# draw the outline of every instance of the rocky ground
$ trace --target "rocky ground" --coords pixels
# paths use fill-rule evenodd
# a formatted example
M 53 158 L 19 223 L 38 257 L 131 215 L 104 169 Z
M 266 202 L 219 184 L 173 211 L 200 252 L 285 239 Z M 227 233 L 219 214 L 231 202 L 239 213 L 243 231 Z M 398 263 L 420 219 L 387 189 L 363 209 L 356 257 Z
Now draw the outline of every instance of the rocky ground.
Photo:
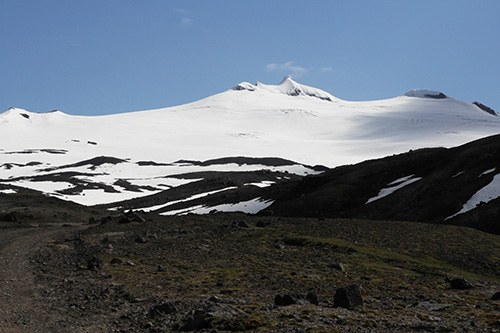
M 165 217 L 142 213 L 129 214 L 63 206 L 47 199 L 31 200 L 21 208 L 2 197 L 0 232 L 0 255 L 3 265 L 0 275 L 0 332 L 164 332 L 175 331 L 374 332 L 424 331 L 431 332 L 500 332 L 500 237 L 468 228 L 401 222 L 368 221 L 341 219 L 307 219 L 251 216 L 240 214 L 214 214 L 203 216 Z

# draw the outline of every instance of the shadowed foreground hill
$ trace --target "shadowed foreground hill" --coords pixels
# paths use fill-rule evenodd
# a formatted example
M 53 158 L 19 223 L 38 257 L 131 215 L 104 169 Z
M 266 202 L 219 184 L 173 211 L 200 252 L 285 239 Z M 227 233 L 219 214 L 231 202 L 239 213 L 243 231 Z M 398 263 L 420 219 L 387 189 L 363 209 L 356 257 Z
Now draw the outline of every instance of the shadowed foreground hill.
M 449 149 L 441 148 L 423 149 L 381 159 L 366 161 L 359 164 L 339 167 L 320 175 L 305 177 L 298 185 L 268 208 L 266 212 L 281 216 L 330 217 L 343 217 L 388 220 L 413 221 L 450 224 L 468 226 L 492 233 L 500 234 L 500 224 L 498 220 L 500 213 L 500 184 L 498 180 L 500 169 L 500 134 Z
M 500 325 L 500 289 L 499 276 L 500 236 L 465 227 L 408 222 L 343 219 L 295 218 L 219 213 L 205 215 L 163 216 L 153 213 L 107 211 L 96 207 L 85 207 L 32 192 L 0 195 L 0 247 L 4 268 L 0 273 L 0 307 L 0 331 L 53 332 L 85 332 L 258 331 L 289 332 L 304 331 L 365 332 L 452 331 L 456 332 L 493 331 Z M 353 306 L 338 303 L 341 290 L 356 290 L 361 292 Z M 463 281 L 465 289 L 455 289 L 452 281 Z

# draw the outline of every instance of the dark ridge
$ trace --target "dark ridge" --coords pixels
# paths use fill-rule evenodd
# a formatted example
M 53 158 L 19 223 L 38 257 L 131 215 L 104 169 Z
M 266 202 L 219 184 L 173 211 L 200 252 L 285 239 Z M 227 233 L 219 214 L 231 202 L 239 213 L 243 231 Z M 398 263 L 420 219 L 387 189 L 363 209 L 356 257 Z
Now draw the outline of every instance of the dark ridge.
M 19 167 L 34 166 L 43 164 L 41 162 L 37 162 L 33 161 L 25 164 L 11 163 L 5 163 L 1 165 L 0 166 L 1 167 L 3 167 L 8 170 L 12 169 L 15 166 Z
M 170 166 L 173 164 L 165 163 L 159 163 L 152 161 L 139 161 L 135 163 L 140 166 Z
M 447 97 L 444 93 L 440 92 L 440 93 L 436 95 L 432 94 L 425 94 L 426 99 L 427 98 L 442 99 L 448 98 Z
M 69 151 L 62 149 L 25 149 L 27 150 L 8 152 L 3 153 L 6 154 L 32 154 L 40 152 L 43 152 L 51 154 L 65 154 Z
M 284 159 L 271 157 L 258 158 L 244 157 L 240 156 L 238 157 L 227 157 L 209 160 L 201 162 L 202 161 L 184 160 L 179 160 L 173 163 L 187 163 L 200 166 L 205 166 L 227 164 L 234 163 L 240 165 L 240 166 L 244 164 L 251 165 L 255 165 L 276 166 L 287 166 L 300 164 L 293 161 Z
M 232 89 L 236 91 L 241 91 L 245 90 L 250 91 L 255 91 L 255 89 L 253 88 L 245 87 L 240 84 L 239 84 L 232 88 Z
M 321 174 L 306 177 L 265 210 L 277 216 L 353 218 L 423 222 L 467 226 L 491 233 L 500 234 L 500 225 L 497 220 L 500 209 L 500 198 L 484 203 L 465 213 L 455 215 L 473 195 L 490 183 L 498 172 L 483 173 L 492 169 L 500 170 L 500 135 L 495 135 L 457 147 L 448 149 L 444 148 L 421 149 L 376 160 L 366 161 L 358 164 L 338 167 Z M 391 188 L 394 181 L 409 176 L 421 179 L 396 190 L 391 194 L 367 203 L 369 199 L 377 197 L 382 189 Z
M 125 162 L 127 162 L 127 160 L 106 156 L 100 156 L 91 159 L 71 164 L 55 167 L 45 169 L 37 170 L 40 171 L 51 171 L 64 169 L 68 168 L 77 167 L 88 165 L 90 165 L 89 169 L 94 170 L 95 170 L 97 166 L 99 166 L 103 164 L 117 164 Z
M 482 110 L 490 114 L 495 116 L 499 116 L 499 114 L 493 109 L 477 101 L 474 101 L 472 104 L 476 105 L 478 107 Z

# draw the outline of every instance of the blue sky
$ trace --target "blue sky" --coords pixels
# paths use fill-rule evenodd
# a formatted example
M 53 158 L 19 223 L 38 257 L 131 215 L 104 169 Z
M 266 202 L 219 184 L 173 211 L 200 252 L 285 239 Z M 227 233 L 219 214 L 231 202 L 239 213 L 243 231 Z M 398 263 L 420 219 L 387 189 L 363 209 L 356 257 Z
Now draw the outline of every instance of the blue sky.
M 184 104 L 227 90 L 242 81 L 276 84 L 288 73 L 298 82 L 325 90 L 337 97 L 348 100 L 370 100 L 394 97 L 416 88 L 442 91 L 452 97 L 470 102 L 478 100 L 500 112 L 500 1 L 464 1 L 460 0 L 420 1 L 248 1 L 74 0 L 2 0 L 0 8 L 0 113 L 13 106 L 36 112 L 45 112 L 55 109 L 71 114 L 96 115 L 150 109 Z

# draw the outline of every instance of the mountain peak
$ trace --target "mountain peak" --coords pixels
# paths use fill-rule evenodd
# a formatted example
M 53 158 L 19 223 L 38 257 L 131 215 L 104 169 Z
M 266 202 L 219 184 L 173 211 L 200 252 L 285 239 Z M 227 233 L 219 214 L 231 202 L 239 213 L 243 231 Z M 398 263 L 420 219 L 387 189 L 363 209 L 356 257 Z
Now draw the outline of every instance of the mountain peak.
M 249 91 L 254 91 L 258 89 L 266 90 L 275 93 L 279 93 L 291 96 L 305 96 L 318 98 L 322 100 L 331 101 L 338 100 L 334 96 L 322 90 L 297 83 L 288 75 L 277 85 L 268 85 L 258 82 L 254 85 L 247 82 L 242 82 L 235 86 L 232 90 L 240 91 L 244 90 Z

